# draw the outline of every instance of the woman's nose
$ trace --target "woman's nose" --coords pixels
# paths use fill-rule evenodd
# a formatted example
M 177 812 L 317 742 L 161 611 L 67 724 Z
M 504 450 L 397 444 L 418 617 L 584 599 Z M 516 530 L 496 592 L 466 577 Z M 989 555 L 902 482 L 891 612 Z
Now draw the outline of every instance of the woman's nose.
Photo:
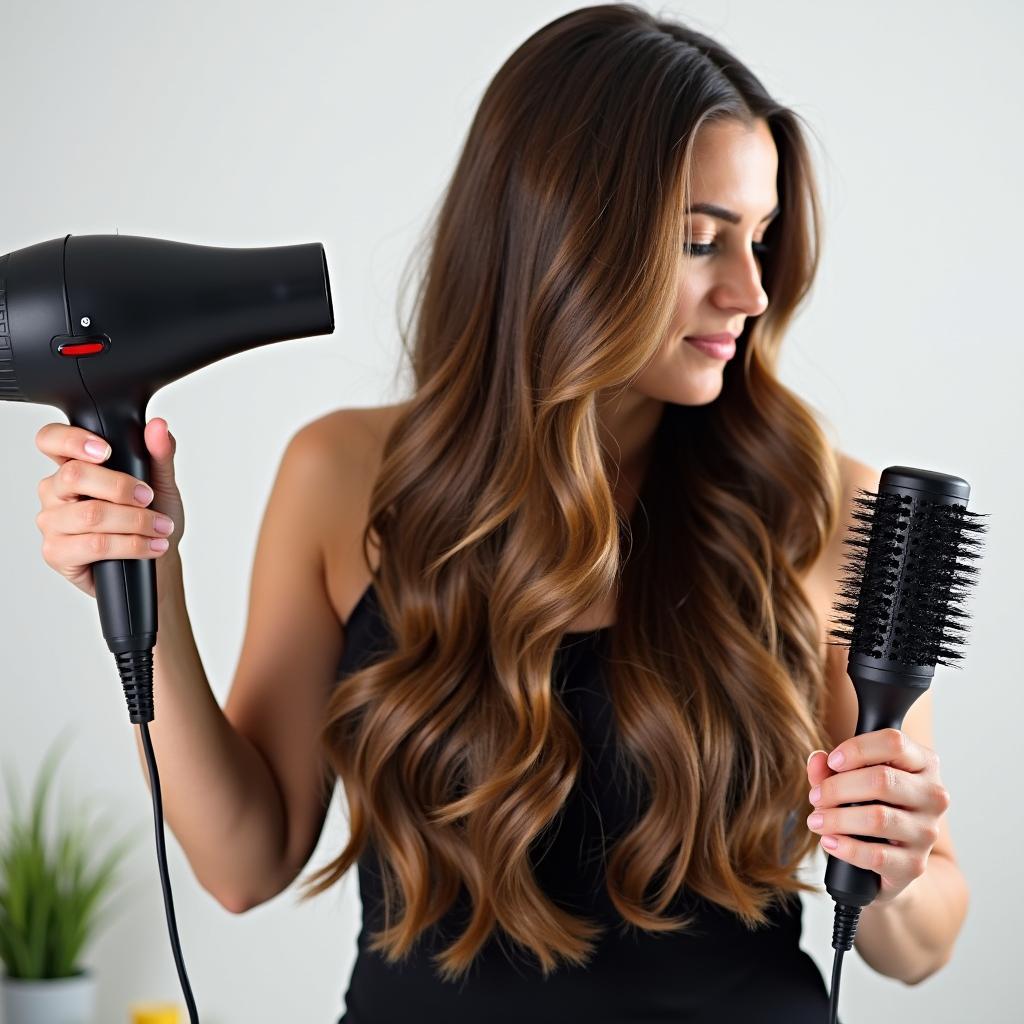
M 741 309 L 749 315 L 756 316 L 764 312 L 768 305 L 769 300 L 761 282 L 761 271 L 757 260 L 752 257 L 738 261 L 725 270 L 717 288 L 719 304 L 725 307 Z

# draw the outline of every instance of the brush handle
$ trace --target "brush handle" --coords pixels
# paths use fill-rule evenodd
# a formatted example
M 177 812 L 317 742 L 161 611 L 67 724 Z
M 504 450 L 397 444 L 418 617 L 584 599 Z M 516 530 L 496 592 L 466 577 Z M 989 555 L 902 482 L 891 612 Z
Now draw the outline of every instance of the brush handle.
M 931 677 L 911 676 L 893 672 L 882 672 L 860 669 L 851 660 L 849 674 L 857 691 L 859 702 L 859 712 L 855 735 L 891 728 L 900 729 L 906 713 L 920 695 L 928 689 Z M 877 896 L 882 881 L 876 872 L 852 864 L 826 853 L 825 888 L 835 901 L 850 906 L 863 907 L 871 903 Z M 884 837 L 855 835 L 851 837 L 866 842 L 888 842 Z M 876 801 L 863 801 L 839 805 L 843 807 L 863 806 Z

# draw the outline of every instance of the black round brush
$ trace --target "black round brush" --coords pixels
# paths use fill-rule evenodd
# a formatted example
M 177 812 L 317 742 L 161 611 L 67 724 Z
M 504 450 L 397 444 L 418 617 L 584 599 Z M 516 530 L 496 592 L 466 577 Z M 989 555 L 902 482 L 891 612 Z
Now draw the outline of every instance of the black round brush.
M 858 488 L 853 527 L 844 542 L 849 548 L 828 643 L 849 646 L 848 674 L 858 695 L 859 709 L 855 735 L 902 726 L 906 712 L 929 686 L 937 664 L 951 665 L 962 658 L 967 616 L 962 603 L 978 574 L 971 562 L 979 557 L 985 517 L 966 510 L 971 486 L 959 477 L 903 466 L 891 466 L 882 472 L 877 493 Z M 852 947 L 861 909 L 876 899 L 881 881 L 878 874 L 826 854 L 825 887 L 836 903 L 832 946 L 835 950 L 830 1003 L 830 1023 L 836 1024 L 842 954 Z M 866 842 L 886 842 L 882 837 L 854 836 Z M 858 806 L 871 801 L 841 805 Z

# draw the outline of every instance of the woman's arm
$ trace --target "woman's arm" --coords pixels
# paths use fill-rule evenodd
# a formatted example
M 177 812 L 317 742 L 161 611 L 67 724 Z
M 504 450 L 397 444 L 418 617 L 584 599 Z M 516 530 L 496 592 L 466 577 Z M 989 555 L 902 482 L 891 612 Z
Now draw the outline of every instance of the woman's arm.
M 302 427 L 285 450 L 262 521 L 253 568 L 247 627 L 236 672 L 223 711 L 211 690 L 192 634 L 180 571 L 172 562 L 160 563 L 158 574 L 159 632 L 154 654 L 155 720 L 149 726 L 160 775 L 165 820 L 180 843 L 199 882 L 227 909 L 238 914 L 276 895 L 295 877 L 314 847 L 325 817 L 329 795 L 323 792 L 318 734 L 336 673 L 343 631 L 323 587 L 323 539 L 327 530 L 345 530 L 360 477 L 352 470 L 359 448 L 353 435 L 339 446 L 321 421 Z M 140 758 L 147 781 L 143 749 L 138 738 Z
M 268 769 L 251 742 L 233 728 L 215 699 L 197 649 L 186 605 L 180 565 L 174 560 L 159 565 L 157 582 L 159 631 L 154 651 L 154 719 L 148 726 L 159 774 L 164 820 L 181 845 L 200 885 L 228 910 L 242 910 L 238 897 L 276 867 L 283 826 L 279 799 Z M 139 758 L 147 788 L 151 787 L 140 729 L 134 729 Z
M 960 931 L 968 909 L 969 893 L 966 881 L 955 861 L 935 848 L 929 858 L 925 872 L 908 885 L 896 899 L 887 904 L 870 904 L 862 910 L 854 943 L 856 949 L 867 964 L 881 974 L 898 979 L 909 985 L 919 984 L 950 961 L 955 941 Z

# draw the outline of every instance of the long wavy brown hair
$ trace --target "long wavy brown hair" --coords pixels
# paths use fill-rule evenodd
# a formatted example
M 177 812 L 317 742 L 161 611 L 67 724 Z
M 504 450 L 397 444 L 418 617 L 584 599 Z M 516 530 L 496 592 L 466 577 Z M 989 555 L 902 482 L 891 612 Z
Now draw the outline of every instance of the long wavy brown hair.
M 816 890 L 793 875 L 818 840 L 804 828 L 788 837 L 785 817 L 806 807 L 806 753 L 829 744 L 823 728 L 825 660 L 815 613 L 800 582 L 837 526 L 840 500 L 837 458 L 811 410 L 776 378 L 782 335 L 815 276 L 820 245 L 820 203 L 798 115 L 773 101 L 749 68 L 707 36 L 626 3 L 581 8 L 544 25 L 514 52 L 487 87 L 428 233 L 429 257 L 416 295 L 413 345 L 401 334 L 414 377 L 414 397 L 387 437 L 362 548 L 395 648 L 341 680 L 330 700 L 321 738 L 328 766 L 327 793 L 340 776 L 347 796 L 350 837 L 340 856 L 311 876 L 303 901 L 329 888 L 372 848 L 383 870 L 386 927 L 373 933 L 372 947 L 395 963 L 451 908 L 463 885 L 473 907 L 465 930 L 433 960 L 445 981 L 461 978 L 496 927 L 535 956 L 545 976 L 563 961 L 584 964 L 605 926 L 560 908 L 538 885 L 529 852 L 562 808 L 580 773 L 582 750 L 576 725 L 552 686 L 553 657 L 573 619 L 611 596 L 618 611 L 606 662 L 623 778 L 641 796 L 635 825 L 607 851 L 605 885 L 624 926 L 659 932 L 686 928 L 691 920 L 667 913 L 682 886 L 737 913 L 750 928 L 767 922 L 766 908 L 783 894 Z M 770 307 L 745 328 L 717 399 L 698 407 L 666 404 L 635 510 L 627 521 L 612 497 L 618 466 L 599 436 L 598 399 L 621 392 L 653 358 L 673 317 L 695 134 L 702 125 L 724 119 L 767 121 L 779 154 L 780 214 L 768 230 L 761 272 Z M 382 554 L 375 572 L 367 553 L 372 542 Z

